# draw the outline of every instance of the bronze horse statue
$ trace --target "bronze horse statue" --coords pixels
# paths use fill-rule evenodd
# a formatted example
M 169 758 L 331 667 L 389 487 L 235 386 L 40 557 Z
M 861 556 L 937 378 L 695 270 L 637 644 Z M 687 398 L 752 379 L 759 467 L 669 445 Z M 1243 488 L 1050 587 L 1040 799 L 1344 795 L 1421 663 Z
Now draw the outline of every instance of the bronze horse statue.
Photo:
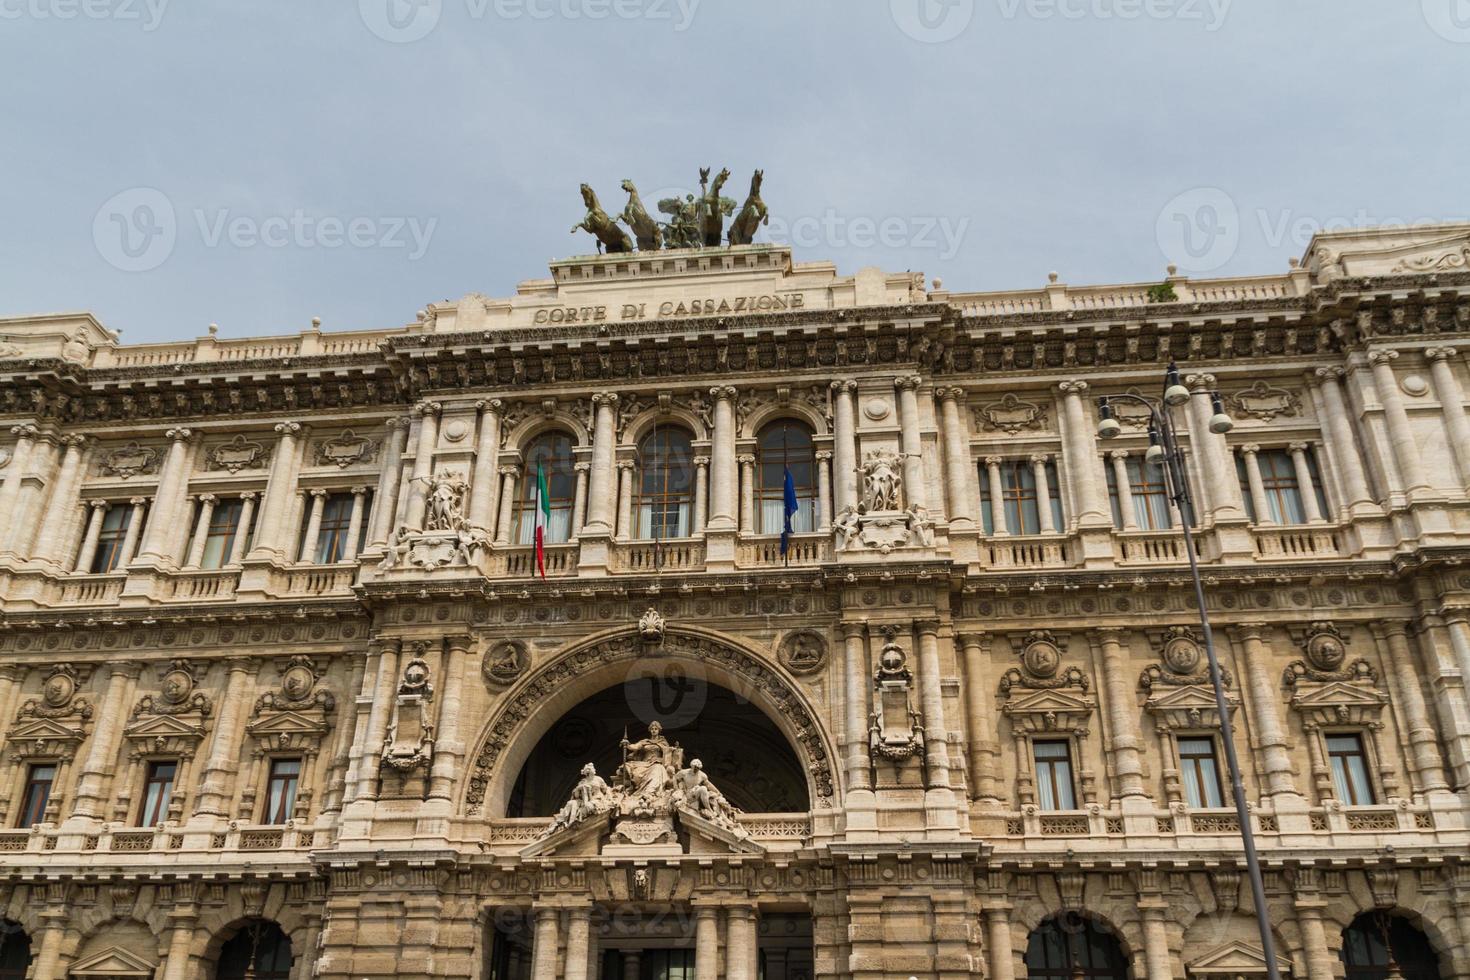
M 759 225 L 769 223 L 768 209 L 761 198 L 760 193 L 763 177 L 763 170 L 758 169 L 754 172 L 751 182 L 749 195 L 738 215 L 732 223 L 728 235 L 728 243 L 733 246 L 750 244 Z
M 735 202 L 731 199 L 721 197 L 720 191 L 730 176 L 729 168 L 724 168 L 716 175 L 712 184 L 702 200 L 702 218 L 703 244 L 707 247 L 717 247 L 721 245 L 724 217 L 733 213 Z M 709 171 L 704 167 L 701 171 L 702 184 Z
M 631 239 L 602 208 L 594 191 L 588 184 L 582 183 L 581 192 L 587 211 L 583 221 L 572 227 L 571 234 L 583 229 L 594 235 L 599 243 L 599 252 L 616 253 L 630 252 L 634 249 Z
M 631 179 L 624 179 L 621 184 L 622 189 L 629 194 L 629 199 L 621 215 L 621 219 L 634 232 L 640 252 L 663 249 L 663 233 L 659 223 L 650 216 L 644 206 L 636 187 Z

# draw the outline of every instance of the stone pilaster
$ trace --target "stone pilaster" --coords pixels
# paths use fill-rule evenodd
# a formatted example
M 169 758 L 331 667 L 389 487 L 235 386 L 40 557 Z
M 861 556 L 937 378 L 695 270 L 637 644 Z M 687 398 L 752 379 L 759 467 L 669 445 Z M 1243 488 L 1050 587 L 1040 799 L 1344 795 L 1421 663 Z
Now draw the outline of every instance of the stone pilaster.
M 411 477 L 409 482 L 405 524 L 411 531 L 423 531 L 426 514 L 427 496 L 431 476 L 433 472 L 434 452 L 438 442 L 438 421 L 443 408 L 439 402 L 424 401 L 414 405 L 413 414 L 417 419 L 418 433 Z

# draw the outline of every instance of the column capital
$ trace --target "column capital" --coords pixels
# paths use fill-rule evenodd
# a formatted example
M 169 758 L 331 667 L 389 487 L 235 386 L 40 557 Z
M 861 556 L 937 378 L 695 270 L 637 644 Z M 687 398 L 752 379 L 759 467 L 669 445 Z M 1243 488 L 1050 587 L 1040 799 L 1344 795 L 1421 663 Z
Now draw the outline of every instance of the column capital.
M 1334 366 L 1332 367 L 1319 367 L 1310 373 L 1322 382 L 1326 383 L 1333 382 L 1346 376 L 1347 372 L 1344 368 Z
M 1029 457 L 1030 462 L 1034 464 L 1044 464 L 1050 461 L 1051 457 L 1050 454 L 1044 453 L 1031 453 Z
M 1110 450 L 1108 456 L 1115 460 L 1126 460 L 1131 455 L 1127 449 Z
M 1210 391 L 1217 387 L 1217 378 L 1213 374 L 1201 373 L 1188 375 L 1185 379 L 1186 386 L 1193 392 L 1198 394 Z
M 79 434 L 63 435 L 59 439 L 60 443 L 69 448 L 75 448 L 79 449 L 84 448 L 89 441 L 87 436 Z
M 411 423 L 410 419 L 402 417 L 395 417 L 385 420 L 384 425 L 390 430 L 396 430 L 402 428 L 407 428 Z
M 322 488 L 311 488 L 307 491 L 313 498 L 320 499 L 324 498 L 329 495 L 327 490 Z
M 956 640 L 964 647 L 983 647 L 988 639 L 988 635 L 982 631 L 969 630 L 956 635 Z
M 1126 635 L 1131 631 L 1125 627 L 1108 626 L 1110 627 L 1096 627 L 1091 631 L 1096 637 L 1105 642 L 1109 641 L 1116 642 L 1122 637 Z
M 1383 365 L 1387 365 L 1400 356 L 1398 351 L 1381 349 L 1369 351 L 1367 356 L 1369 363 L 1375 366 Z
M 218 499 L 215 494 L 209 493 L 202 493 L 198 495 L 197 500 L 201 503 L 206 503 L 211 504 L 215 503 Z
M 595 393 L 591 396 L 591 400 L 594 405 L 601 406 L 616 406 L 619 401 L 619 396 L 617 393 L 605 392 Z
M 733 386 L 726 385 L 712 387 L 709 391 L 710 396 L 717 400 L 729 400 L 734 399 L 737 395 L 737 389 Z
M 1261 448 L 1259 444 L 1246 444 L 1235 447 L 1245 455 L 1250 456 L 1256 455 L 1260 452 Z
M 518 476 L 521 472 L 522 467 L 518 465 L 507 464 L 499 466 L 498 471 L 500 475 L 509 477 Z
M 967 397 L 967 393 L 966 389 L 960 386 L 942 386 L 935 389 L 935 394 L 942 402 L 953 401 L 962 401 Z
M 940 628 L 940 622 L 936 619 L 915 620 L 914 627 L 920 634 L 925 635 L 938 636 Z
M 1303 453 L 1310 448 L 1310 443 L 1302 441 L 1288 443 L 1288 449 L 1294 453 L 1302 452 Z
M 176 427 L 168 429 L 165 433 L 165 437 L 170 440 L 176 443 L 186 443 L 192 440 L 195 435 L 195 431 L 186 427 Z
M 984 461 L 987 466 L 998 466 L 1004 462 L 1004 457 L 998 456 L 986 456 Z
M 815 452 L 814 457 L 818 462 L 825 462 L 830 461 L 833 457 L 833 452 L 830 450 L 819 450 Z
M 845 622 L 839 625 L 846 639 L 861 639 L 866 635 L 867 629 L 867 622 Z
M 1447 347 L 1432 347 L 1424 349 L 1423 353 L 1426 359 L 1432 362 L 1439 361 L 1444 361 L 1458 356 L 1458 352 L 1455 348 Z
M 282 436 L 297 436 L 302 430 L 302 425 L 298 422 L 283 422 L 274 425 L 274 431 Z
M 842 393 L 855 392 L 858 386 L 855 381 L 847 380 L 837 380 L 831 382 L 829 386 L 833 392 Z
M 753 466 L 756 461 L 756 455 L 747 453 L 745 454 L 737 455 L 737 460 L 740 464 L 748 466 Z
M 143 496 L 137 496 L 129 498 L 129 504 L 135 507 L 145 506 L 148 503 L 150 498 Z
M 1268 624 L 1264 622 L 1249 622 L 1232 625 L 1226 629 L 1233 638 L 1242 641 L 1264 641 L 1264 631 L 1268 628 Z
M 416 416 L 438 416 L 442 411 L 442 403 L 426 400 L 416 403 L 411 410 L 412 414 Z
M 574 462 L 573 467 L 574 471 L 580 473 L 586 473 L 591 471 L 591 463 L 586 461 Z M 695 459 L 696 465 L 698 465 L 698 458 Z
M 252 500 L 258 499 L 259 495 L 256 491 L 243 491 L 238 496 L 241 501 Z
M 350 493 L 356 497 L 364 497 L 368 492 L 369 487 L 363 486 L 355 486 L 350 489 Z
M 923 382 L 922 377 L 917 375 L 899 377 L 895 379 L 895 387 L 901 391 L 906 390 L 917 390 Z
M 493 414 L 500 414 L 503 410 L 506 404 L 503 400 L 496 398 L 478 400 L 475 404 L 476 409 L 484 413 Z
M 631 459 L 622 459 L 615 462 L 615 468 L 621 471 L 630 471 L 636 467 L 636 461 Z
M 109 509 L 111 505 L 110 501 L 102 499 L 93 499 L 87 503 L 92 509 L 104 512 Z M 142 502 L 143 498 L 133 498 L 134 503 Z
M 20 424 L 10 427 L 11 434 L 16 436 L 18 440 L 34 440 L 39 436 L 40 432 L 39 428 L 33 424 Z
M 698 468 L 707 467 L 711 461 L 710 456 L 705 455 L 694 456 L 692 462 Z
M 1058 383 L 1058 390 L 1064 394 L 1075 397 L 1079 397 L 1084 393 L 1089 390 L 1089 386 L 1088 382 L 1080 380 L 1071 380 Z

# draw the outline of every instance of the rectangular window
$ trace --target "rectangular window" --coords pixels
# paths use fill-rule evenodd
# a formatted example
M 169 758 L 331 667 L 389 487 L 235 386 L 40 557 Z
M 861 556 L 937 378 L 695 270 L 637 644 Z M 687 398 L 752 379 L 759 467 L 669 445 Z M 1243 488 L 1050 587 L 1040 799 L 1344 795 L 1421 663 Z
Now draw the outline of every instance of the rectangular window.
M 1308 523 L 1300 485 L 1291 453 L 1283 448 L 1259 451 L 1256 456 L 1266 508 L 1264 519 L 1282 525 L 1296 525 Z M 1236 455 L 1237 474 L 1248 517 L 1253 522 L 1260 523 L 1264 518 L 1257 513 L 1256 502 L 1250 488 L 1248 464 L 1243 453 Z M 1320 513 L 1327 514 L 1325 497 L 1314 455 L 1309 448 L 1306 453 L 1308 469 L 1313 481 L 1313 489 Z
M 172 760 L 148 762 L 147 772 L 138 826 L 153 827 L 166 821 L 178 763 Z
M 1220 808 L 1224 803 L 1214 739 L 1207 736 L 1179 737 L 1177 744 L 1182 778 L 1188 805 L 1193 808 Z
M 341 561 L 346 552 L 355 498 L 353 493 L 333 493 L 323 499 L 320 505 L 322 509 L 316 549 L 310 560 L 318 564 L 331 564 Z M 366 520 L 360 520 L 357 548 L 362 548 L 362 538 L 366 531 Z M 363 501 L 363 515 L 368 512 L 369 496 L 365 495 Z
M 1328 734 L 1325 739 L 1335 791 L 1343 805 L 1373 805 L 1376 801 L 1369 775 L 1368 763 L 1361 736 L 1354 734 Z
M 988 467 L 981 469 L 981 516 L 985 533 L 992 534 L 1009 529 L 1011 534 L 1030 535 L 1041 533 L 1041 512 L 1038 505 L 1036 479 L 1033 464 L 1028 460 L 1005 460 L 999 466 L 1001 485 L 1001 504 L 999 516 L 992 498 Z M 1055 464 L 1049 461 L 1045 465 L 1048 495 L 1047 505 L 1051 516 L 1052 527 L 1059 530 L 1064 527 L 1059 484 Z M 997 517 L 1001 518 L 1002 523 L 997 524 Z
M 29 766 L 16 827 L 30 827 L 43 821 L 46 809 L 58 769 L 54 763 L 40 763 Z
M 238 534 L 248 534 L 249 529 L 243 529 L 239 526 L 243 511 L 244 500 L 235 499 L 216 501 L 206 533 L 205 545 L 200 567 L 207 569 L 220 569 L 229 561 Z
M 123 556 L 122 551 L 130 524 L 133 508 L 125 503 L 115 503 L 104 513 L 97 547 L 91 569 L 95 573 L 111 572 L 127 561 L 132 556 Z
M 1069 742 L 1065 740 L 1045 740 L 1033 742 L 1039 805 L 1044 810 L 1076 810 Z
M 292 818 L 301 772 L 301 760 L 297 758 L 281 758 L 271 760 L 267 790 L 266 809 L 263 822 L 269 824 L 283 824 Z
M 1124 462 L 1132 498 L 1133 520 L 1140 530 L 1168 530 L 1172 524 L 1163 469 L 1150 465 L 1140 456 L 1129 456 Z M 1121 530 L 1125 525 L 1115 468 L 1111 465 L 1106 469 L 1114 526 Z

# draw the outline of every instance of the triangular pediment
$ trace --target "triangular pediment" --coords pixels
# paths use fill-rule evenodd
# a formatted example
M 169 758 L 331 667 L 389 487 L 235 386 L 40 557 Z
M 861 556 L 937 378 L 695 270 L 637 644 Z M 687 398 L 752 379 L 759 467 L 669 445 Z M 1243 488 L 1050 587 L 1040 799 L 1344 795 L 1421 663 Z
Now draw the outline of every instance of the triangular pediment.
M 544 837 L 522 848 L 519 852 L 522 860 L 557 855 L 594 855 L 598 853 L 600 841 L 610 832 L 612 814 L 606 813 Z
M 202 734 L 202 726 L 192 725 L 176 716 L 166 715 L 155 715 L 146 717 L 129 726 L 125 731 L 125 735 L 130 738 L 180 737 L 189 738 L 199 738 Z
M 750 855 L 763 855 L 766 849 L 751 840 L 700 816 L 692 810 L 681 806 L 676 811 L 677 821 L 688 833 L 690 840 L 690 853 L 705 855 L 729 854 Z
M 70 976 L 117 977 L 153 977 L 157 966 L 136 953 L 122 947 L 109 947 L 72 965 L 67 972 Z
M 1379 708 L 1387 702 L 1387 695 L 1377 689 L 1346 681 L 1332 681 L 1319 684 L 1300 684 L 1290 703 L 1300 708 L 1355 706 Z
M 1178 687 L 1166 689 L 1165 692 L 1148 698 L 1146 703 L 1148 707 L 1156 709 L 1195 708 L 1216 708 L 1213 690 L 1200 685 L 1186 685 Z
M 1003 708 L 1008 712 L 1014 713 L 1023 712 L 1028 713 L 1058 711 L 1087 711 L 1095 706 L 1094 700 L 1077 690 L 1077 694 L 1067 689 L 1044 689 L 1030 692 L 1010 699 Z
M 1258 945 L 1238 940 L 1214 948 L 1196 957 L 1187 964 L 1187 971 L 1192 977 L 1215 976 L 1265 975 L 1266 971 L 1266 958 Z M 1290 961 L 1278 956 L 1278 972 L 1284 976 L 1290 971 Z
M 274 734 L 278 733 L 319 735 L 327 730 L 323 714 L 319 711 L 314 714 L 291 710 L 265 712 L 258 718 L 249 724 L 248 729 L 251 734 Z
M 79 728 L 71 727 L 58 720 L 41 718 L 20 721 L 12 729 L 8 737 L 11 740 L 50 740 L 55 739 L 64 740 L 69 739 L 80 740 L 83 736 Z

